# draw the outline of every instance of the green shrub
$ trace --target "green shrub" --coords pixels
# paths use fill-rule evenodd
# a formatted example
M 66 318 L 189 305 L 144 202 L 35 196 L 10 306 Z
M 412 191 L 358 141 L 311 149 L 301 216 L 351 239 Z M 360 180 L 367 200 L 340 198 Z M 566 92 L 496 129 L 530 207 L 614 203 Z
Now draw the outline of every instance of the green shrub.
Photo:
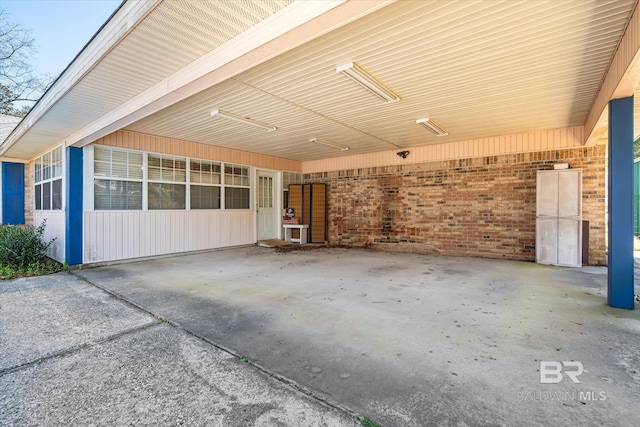
M 47 259 L 46 253 L 55 239 L 48 242 L 43 241 L 43 237 L 46 221 L 43 221 L 41 225 L 37 227 L 30 226 L 0 225 L 0 264 L 18 269 L 25 269 L 40 263 Z

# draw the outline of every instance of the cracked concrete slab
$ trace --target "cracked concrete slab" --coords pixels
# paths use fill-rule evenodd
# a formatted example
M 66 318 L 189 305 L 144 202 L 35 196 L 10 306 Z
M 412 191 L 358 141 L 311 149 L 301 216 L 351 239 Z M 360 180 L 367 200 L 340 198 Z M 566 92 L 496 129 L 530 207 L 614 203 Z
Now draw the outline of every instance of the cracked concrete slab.
M 162 323 L 62 356 L 48 359 L 36 365 L 23 368 L 0 376 L 0 425 L 45 425 L 52 426 L 85 425 L 108 426 L 119 425 L 153 426 L 162 425 L 209 426 L 354 426 L 358 424 L 355 419 L 344 412 L 321 404 L 317 401 L 293 390 L 282 383 L 227 353 L 170 325 Z
M 52 355 L 67 349 L 93 343 L 124 332 L 157 322 L 153 317 L 120 301 L 101 290 L 68 273 L 59 273 L 54 275 L 26 278 L 21 278 L 0 283 L 0 364 L 0 371 Z
M 640 313 L 606 307 L 606 268 L 569 269 L 520 262 L 377 252 L 349 249 L 324 249 L 278 253 L 271 249 L 248 247 L 83 270 L 79 274 L 200 335 L 244 355 L 261 366 L 293 380 L 329 400 L 338 402 L 386 426 L 468 425 L 634 425 L 637 418 L 635 404 L 640 398 Z M 580 361 L 585 367 L 579 383 L 573 383 L 565 374 L 560 384 L 540 384 L 540 361 Z
M 0 418 L 0 426 L 136 425 L 243 426 L 354 426 L 358 424 L 352 413 L 324 404 L 235 356 L 149 314 L 72 275 L 61 273 L 54 275 L 0 282 Z

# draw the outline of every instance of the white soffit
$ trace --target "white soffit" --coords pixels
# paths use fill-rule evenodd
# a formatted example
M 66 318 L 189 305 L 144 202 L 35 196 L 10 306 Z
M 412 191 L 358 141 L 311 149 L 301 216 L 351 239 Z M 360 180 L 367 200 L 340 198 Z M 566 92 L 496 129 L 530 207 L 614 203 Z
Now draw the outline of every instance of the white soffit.
M 606 129 L 596 134 L 591 142 L 593 144 L 603 144 L 607 143 L 609 138 L 608 129 L 608 105 L 603 113 L 603 117 L 599 124 L 599 128 Z M 640 87 L 638 87 L 634 94 L 634 129 L 633 136 L 634 140 L 640 138 Z
M 377 0 L 345 2 L 341 0 L 309 2 L 299 0 L 246 31 L 237 37 L 199 58 L 195 61 L 167 78 L 66 138 L 67 145 L 83 146 L 188 97 L 233 77 L 238 74 L 334 29 L 389 4 L 393 0 Z
M 233 62 L 243 74 L 198 74 L 215 59 L 216 48 L 238 46 L 248 29 L 233 38 L 233 31 L 253 22 L 252 31 L 290 9 L 287 2 L 201 2 L 164 0 L 77 85 L 40 120 L 7 155 L 26 158 L 64 137 L 83 145 L 105 133 L 124 127 L 136 131 L 289 158 L 302 161 L 450 141 L 456 141 L 580 125 L 584 123 L 636 0 L 482 1 L 402 1 L 387 6 L 385 2 L 346 2 L 344 7 L 361 7 L 363 12 L 328 21 L 311 21 L 306 28 L 317 28 L 316 35 L 326 35 L 283 46 L 265 43 L 262 59 L 252 59 L 259 50 L 250 51 Z M 400 102 L 386 105 L 334 70 L 337 66 L 353 60 L 400 96 Z M 219 108 L 277 125 L 278 131 L 266 134 L 236 126 L 215 126 L 210 117 L 211 108 Z M 414 123 L 416 118 L 430 117 L 449 132 L 448 137 L 436 138 Z M 351 147 L 347 154 L 307 143 L 313 136 Z M 231 6 L 241 9 L 239 18 L 230 12 L 206 8 Z M 271 6 L 262 16 L 250 8 Z M 320 6 L 321 2 L 295 4 Z
M 40 103 L 50 109 L 40 118 L 29 125 L 28 133 L 23 136 L 19 148 L 11 149 L 9 154 L 16 157 L 31 156 L 108 113 L 209 52 L 217 48 L 292 4 L 294 0 L 232 1 L 198 2 L 190 0 L 163 0 L 158 2 L 148 1 L 128 1 L 96 37 L 100 39 L 106 31 L 114 27 L 113 35 L 95 55 L 103 55 L 99 58 L 86 57 L 83 52 L 67 71 L 90 64 L 94 67 L 81 73 L 71 87 L 63 89 L 64 93 L 48 93 Z M 54 105 L 47 104 L 47 95 L 55 101 Z M 143 19 L 139 24 L 131 28 L 137 19 Z M 84 50 L 91 51 L 92 43 Z
M 583 125 L 633 9 L 635 0 L 607 1 L 577 1 L 555 0 L 506 2 L 480 1 L 402 1 L 390 5 L 251 69 L 226 82 L 206 90 L 127 127 L 131 130 L 304 161 L 442 142 L 458 141 Z M 400 102 L 386 104 L 335 71 L 336 66 L 354 60 L 401 97 Z M 275 125 L 278 131 L 265 133 L 239 125 L 231 126 L 210 120 L 209 111 L 213 108 L 221 108 Z M 414 120 L 429 116 L 449 132 L 450 136 L 438 138 L 416 125 Z M 315 136 L 351 147 L 346 153 L 320 146 L 310 147 L 307 141 Z

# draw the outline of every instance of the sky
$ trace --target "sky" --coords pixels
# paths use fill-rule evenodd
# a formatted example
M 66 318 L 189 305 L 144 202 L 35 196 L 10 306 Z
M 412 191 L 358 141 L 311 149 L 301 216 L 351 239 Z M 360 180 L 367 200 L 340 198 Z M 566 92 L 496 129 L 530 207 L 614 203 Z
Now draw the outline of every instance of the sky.
M 6 9 L 9 15 L 8 19 L 12 22 L 20 24 L 26 29 L 30 31 L 38 50 L 32 63 L 39 74 L 49 74 L 56 77 L 65 69 L 86 44 L 95 34 L 122 2 L 120 0 L 0 0 L 0 8 Z

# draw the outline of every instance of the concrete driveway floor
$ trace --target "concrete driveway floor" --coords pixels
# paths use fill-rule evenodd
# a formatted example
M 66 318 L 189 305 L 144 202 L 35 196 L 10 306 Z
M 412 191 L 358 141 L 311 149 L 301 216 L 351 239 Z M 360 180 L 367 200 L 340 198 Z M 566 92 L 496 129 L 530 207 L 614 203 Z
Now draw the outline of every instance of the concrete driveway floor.
M 206 339 L 247 357 L 253 364 L 290 379 L 319 397 L 345 406 L 385 426 L 478 426 L 482 425 L 637 426 L 640 422 L 640 312 L 615 309 L 606 306 L 606 268 L 573 269 L 543 266 L 532 263 L 377 252 L 354 249 L 319 249 L 280 253 L 268 248 L 246 247 L 78 271 L 84 278 Z M 171 328 L 157 326 L 145 333 L 152 346 L 155 334 Z M 583 364 L 567 364 L 559 374 L 546 372 L 563 361 Z M 541 383 L 541 361 L 549 362 L 544 378 L 558 383 Z M 208 365 L 205 357 L 192 357 L 203 367 Z
M 609 308 L 606 304 L 606 268 L 575 269 L 543 266 L 532 263 L 377 252 L 355 249 L 319 249 L 279 253 L 269 248 L 245 247 L 85 270 L 77 274 L 204 338 L 246 356 L 250 362 L 290 379 L 323 399 L 339 403 L 385 426 L 468 425 L 553 425 L 636 426 L 640 424 L 640 312 Z M 576 384 L 566 373 L 580 369 L 574 364 L 565 367 L 560 383 L 541 383 L 540 362 L 578 361 L 584 369 Z M 546 371 L 545 379 L 559 378 Z
M 62 273 L 56 275 L 0 282 L 0 426 L 77 426 L 84 425 L 107 426 L 135 425 L 236 426 L 354 426 L 358 424 L 352 415 L 328 406 L 294 389 L 235 356 L 212 345 L 121 300 L 70 274 Z

